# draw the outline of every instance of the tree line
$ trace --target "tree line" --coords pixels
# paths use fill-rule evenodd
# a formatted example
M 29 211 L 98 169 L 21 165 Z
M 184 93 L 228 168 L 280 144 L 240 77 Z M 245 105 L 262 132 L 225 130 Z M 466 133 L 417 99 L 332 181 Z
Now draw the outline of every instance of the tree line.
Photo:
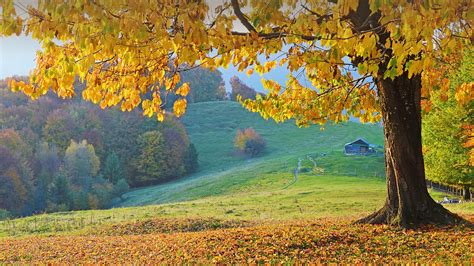
M 195 148 L 189 139 L 184 125 L 172 115 L 167 116 L 163 123 L 145 117 L 138 111 L 123 113 L 115 108 L 103 110 L 76 97 L 67 101 L 60 100 L 53 94 L 48 94 L 34 102 L 22 94 L 14 93 L 9 90 L 5 80 L 0 82 L 0 210 L 15 216 L 43 212 L 107 208 L 113 200 L 118 200 L 129 188 L 155 184 L 178 178 L 198 170 L 198 156 Z M 79 90 L 82 84 L 76 83 Z M 26 79 L 20 76 L 15 79 Z
M 0 210 L 11 215 L 28 215 L 32 213 L 107 208 L 113 200 L 120 200 L 130 187 L 137 187 L 157 184 L 196 172 L 198 168 L 198 155 L 194 145 L 190 141 L 184 126 L 176 117 L 168 115 L 163 123 L 159 123 L 154 119 L 145 118 L 139 110 L 123 113 L 116 108 L 101 110 L 96 106 L 83 101 L 78 96 L 65 101 L 50 93 L 34 101 L 23 95 L 11 92 L 8 88 L 8 80 L 0 80 Z M 232 92 L 227 93 L 220 72 L 198 68 L 184 73 L 180 82 L 190 83 L 194 90 L 185 98 L 191 103 L 208 101 L 237 100 L 237 95 L 241 94 L 243 99 L 255 98 L 255 90 L 245 85 L 235 76 L 231 81 Z M 169 94 L 165 105 L 171 109 L 177 97 L 173 94 Z M 77 82 L 74 85 L 77 95 L 82 94 L 85 84 Z M 27 81 L 27 77 L 18 77 L 14 80 Z

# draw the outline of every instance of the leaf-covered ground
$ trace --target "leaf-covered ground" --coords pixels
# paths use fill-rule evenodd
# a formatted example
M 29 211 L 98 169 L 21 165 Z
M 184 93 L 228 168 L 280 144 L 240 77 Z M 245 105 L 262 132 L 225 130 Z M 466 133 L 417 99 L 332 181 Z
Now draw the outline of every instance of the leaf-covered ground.
M 159 220 L 105 227 L 97 231 L 95 235 L 69 236 L 6 238 L 0 240 L 0 262 L 45 263 L 181 263 L 245 263 L 324 262 L 377 263 L 400 262 L 469 264 L 473 262 L 472 251 L 474 232 L 471 228 L 462 227 L 440 228 L 426 228 L 418 230 L 403 230 L 383 226 L 353 225 L 347 220 L 328 220 L 296 221 L 252 226 L 248 223 L 205 220 L 201 224 L 196 220 Z M 236 228 L 221 228 L 235 225 Z
M 82 235 L 103 236 L 139 235 L 150 234 L 167 233 L 190 232 L 194 232 L 232 228 L 238 228 L 249 227 L 256 224 L 256 222 L 237 220 L 225 220 L 210 218 L 183 218 L 179 219 L 175 218 L 168 218 L 166 219 L 158 219 L 140 220 L 130 223 L 122 223 L 102 226 L 97 228 L 89 228 L 78 233 Z

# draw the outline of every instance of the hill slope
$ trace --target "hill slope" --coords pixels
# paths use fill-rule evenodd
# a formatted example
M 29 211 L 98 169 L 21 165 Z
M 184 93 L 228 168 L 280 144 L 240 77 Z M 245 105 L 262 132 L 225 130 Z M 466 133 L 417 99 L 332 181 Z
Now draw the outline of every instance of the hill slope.
M 200 170 L 198 174 L 160 185 L 135 190 L 125 195 L 125 200 L 115 206 L 135 206 L 189 200 L 210 196 L 220 195 L 237 192 L 241 190 L 248 190 L 248 183 L 259 179 L 261 174 L 270 172 L 274 174 L 274 182 L 278 180 L 276 173 L 284 174 L 284 179 L 292 180 L 292 172 L 299 158 L 306 159 L 306 155 L 311 154 L 329 174 L 359 176 L 383 176 L 383 159 L 379 157 L 343 157 L 342 152 L 344 144 L 360 137 L 380 146 L 383 142 L 382 128 L 377 125 L 364 125 L 352 122 L 336 125 L 328 125 L 322 130 L 317 126 L 306 128 L 299 128 L 291 122 L 277 124 L 273 121 L 266 121 L 257 114 L 251 113 L 243 109 L 240 104 L 233 102 L 207 102 L 190 105 L 188 111 L 183 119 L 191 139 L 195 145 L 199 154 Z M 235 154 L 233 150 L 233 141 L 237 128 L 253 127 L 267 142 L 267 150 L 261 157 L 250 159 Z M 312 166 L 311 161 L 305 160 L 302 165 Z M 323 158 L 320 154 L 327 154 Z
M 190 135 L 200 154 L 201 170 L 199 174 L 164 184 L 135 190 L 125 195 L 124 201 L 118 203 L 111 209 L 44 214 L 7 221 L 0 221 L 0 238 L 4 236 L 55 235 L 94 235 L 101 231 L 109 232 L 114 235 L 121 234 L 120 227 L 126 232 L 142 228 L 138 233 L 159 233 L 157 224 L 181 224 L 183 218 L 198 221 L 196 227 L 204 230 L 225 226 L 238 227 L 242 224 L 267 224 L 319 219 L 352 220 L 374 211 L 384 203 L 386 187 L 385 181 L 382 177 L 383 167 L 383 157 L 344 156 L 341 151 L 343 144 L 359 137 L 363 137 L 372 143 L 380 145 L 382 140 L 382 128 L 375 126 L 352 123 L 328 127 L 322 132 L 318 127 L 308 128 L 298 128 L 289 123 L 279 125 L 263 120 L 258 115 L 245 112 L 238 104 L 230 102 L 192 104 L 184 120 L 188 125 Z M 249 159 L 237 156 L 233 153 L 232 142 L 236 128 L 252 126 L 265 137 L 268 143 L 268 150 L 261 158 Z M 474 211 L 474 203 L 445 205 L 452 211 L 471 218 Z M 316 161 L 317 166 L 324 169 L 324 173 L 312 171 L 313 162 L 307 158 L 308 153 Z M 295 180 L 293 171 L 301 159 L 301 170 Z M 440 199 L 445 195 L 435 191 L 432 195 L 435 199 Z

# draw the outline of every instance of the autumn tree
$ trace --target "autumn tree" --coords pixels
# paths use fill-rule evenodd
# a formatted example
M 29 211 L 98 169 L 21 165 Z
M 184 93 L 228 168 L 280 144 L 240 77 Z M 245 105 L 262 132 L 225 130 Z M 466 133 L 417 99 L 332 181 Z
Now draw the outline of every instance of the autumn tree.
M 139 136 L 139 142 L 140 152 L 139 156 L 135 159 L 133 163 L 136 169 L 136 176 L 133 177 L 132 181 L 132 185 L 137 186 L 141 186 L 146 185 L 155 184 L 161 180 L 163 176 L 163 167 L 161 163 L 163 162 L 163 152 L 164 147 L 163 142 L 163 138 L 162 134 L 158 131 L 149 131 Z
M 187 98 L 190 103 L 224 100 L 226 95 L 222 91 L 221 83 L 223 82 L 222 75 L 218 70 L 212 71 L 208 69 L 202 68 L 197 68 L 190 71 L 183 72 L 182 77 L 182 82 L 187 82 L 193 88 L 188 94 Z
M 447 99 L 442 99 L 448 95 L 439 92 L 435 92 L 432 96 L 431 110 L 423 118 L 423 144 L 427 178 L 433 181 L 439 182 L 443 184 L 453 185 L 464 188 L 464 199 L 470 200 L 470 187 L 474 186 L 473 170 L 474 166 L 474 161 L 470 161 L 470 150 L 467 144 L 471 137 L 465 130 L 474 126 L 474 100 L 472 99 L 465 104 L 459 104 L 453 95 Z M 467 51 L 459 68 L 446 82 L 449 83 L 447 94 L 454 94 L 454 88 L 460 84 L 465 83 L 474 82 L 473 70 L 474 68 L 474 51 Z
M 43 131 L 44 140 L 49 143 L 53 144 L 58 148 L 58 152 L 63 156 L 65 151 L 70 144 L 71 140 L 74 140 L 78 138 L 78 132 L 77 127 L 74 122 L 69 112 L 65 109 L 56 109 L 48 115 Z
M 2 103 L 4 106 L 6 108 L 14 106 L 18 106 L 27 104 L 28 100 L 28 98 L 23 95 L 17 94 L 12 94 L 8 88 L 8 79 L 5 79 L 0 81 L 0 98 L 2 99 Z M 27 82 L 28 82 L 29 78 L 25 76 L 14 76 L 10 78 L 20 81 Z
M 145 122 L 142 115 L 137 111 L 133 111 L 129 113 L 122 113 L 118 110 L 112 109 L 101 113 L 100 114 L 104 130 L 102 132 L 102 136 L 105 150 L 115 152 L 120 162 L 125 178 L 131 183 L 132 178 L 136 175 L 134 167 L 132 163 L 133 159 L 137 157 L 140 151 L 139 149 L 138 140 L 140 135 L 150 127 L 144 124 Z M 101 159 L 105 161 L 106 157 Z
M 198 170 L 199 166 L 198 157 L 198 153 L 193 143 L 190 143 L 185 153 L 183 162 L 185 167 L 186 174 L 190 174 L 194 173 Z
M 0 183 L 6 186 L 2 189 L 4 193 L 0 196 L 12 209 L 4 208 L 17 215 L 31 214 L 34 208 L 32 198 L 33 200 L 33 186 L 35 181 L 33 175 L 30 163 L 29 163 L 33 156 L 32 153 L 32 149 L 23 139 L 18 132 L 12 129 L 2 129 L 0 132 L 0 146 L 2 149 L 0 156 L 0 174 L 3 180 Z
M 13 152 L 10 148 L 0 145 L 0 209 L 4 209 L 16 215 L 20 215 L 31 214 L 32 209 L 31 180 L 31 172 L 21 159 L 18 154 Z
M 16 130 L 10 129 L 1 129 L 0 132 L 0 145 L 5 147 L 9 149 L 18 157 L 22 158 L 23 161 L 26 161 L 31 158 L 33 153 L 32 148 L 27 144 Z
M 71 183 L 82 186 L 86 179 L 96 176 L 100 168 L 100 161 L 99 157 L 95 153 L 94 147 L 85 140 L 78 143 L 72 140 L 70 144 L 66 150 L 64 160 L 65 165 L 65 169 L 71 181 Z M 83 186 L 89 186 L 87 184 Z
M 32 98 L 38 98 L 51 88 L 60 98 L 72 97 L 75 93 L 73 85 L 77 75 L 86 85 L 81 96 L 104 108 L 117 105 L 128 112 L 141 104 L 144 114 L 163 120 L 165 116 L 165 94 L 174 93 L 179 96 L 173 105 L 173 112 L 178 116 L 184 115 L 190 84 L 184 83 L 178 87 L 181 72 L 197 66 L 213 69 L 233 65 L 240 71 L 255 71 L 264 74 L 279 65 L 288 68 L 289 72 L 285 87 L 270 80 L 263 80 L 263 86 L 269 90 L 266 97 L 257 96 L 255 101 L 247 101 L 245 105 L 252 111 L 260 112 L 263 117 L 281 121 L 293 118 L 299 126 L 345 121 L 352 115 L 364 122 L 373 122 L 383 119 L 384 126 L 387 187 L 387 199 L 384 207 L 361 222 L 386 223 L 410 227 L 427 223 L 450 224 L 461 220 L 435 202 L 429 195 L 426 186 L 421 137 L 421 111 L 430 101 L 431 92 L 442 88 L 441 75 L 437 71 L 445 61 L 472 44 L 473 2 L 466 0 L 409 1 L 352 0 L 302 1 L 293 0 L 275 1 L 250 1 L 228 0 L 217 6 L 203 1 L 91 1 L 54 0 L 41 2 L 37 7 L 16 6 L 27 15 L 17 16 L 13 0 L 2 1 L 3 15 L 0 30 L 2 36 L 25 33 L 30 34 L 41 42 L 43 50 L 37 54 L 36 65 L 28 83 L 15 81 L 10 84 L 14 91 L 20 90 Z M 472 97 L 473 83 L 459 85 L 455 90 L 464 99 Z
M 162 123 L 159 123 L 155 120 L 147 120 L 145 123 L 149 130 L 157 129 L 162 133 L 164 146 L 162 151 L 163 155 L 163 159 L 161 163 L 164 179 L 172 179 L 180 177 L 186 174 L 190 174 L 197 170 L 198 162 L 197 153 L 190 142 L 186 129 L 182 122 L 173 115 L 167 115 L 165 119 Z
M 238 129 L 236 135 L 234 139 L 234 146 L 237 150 L 246 154 L 252 157 L 257 156 L 263 152 L 266 146 L 265 140 L 252 128 L 247 128 L 243 130 Z
M 233 76 L 230 80 L 231 88 L 231 92 L 230 99 L 233 101 L 237 101 L 239 98 L 243 100 L 250 99 L 255 100 L 257 94 L 255 90 L 252 88 L 243 83 L 237 76 Z
M 164 147 L 162 151 L 163 157 L 161 164 L 163 171 L 163 179 L 172 179 L 183 176 L 187 173 L 186 172 L 184 162 L 184 158 L 187 148 L 189 144 L 177 130 L 172 128 L 168 128 L 162 131 Z

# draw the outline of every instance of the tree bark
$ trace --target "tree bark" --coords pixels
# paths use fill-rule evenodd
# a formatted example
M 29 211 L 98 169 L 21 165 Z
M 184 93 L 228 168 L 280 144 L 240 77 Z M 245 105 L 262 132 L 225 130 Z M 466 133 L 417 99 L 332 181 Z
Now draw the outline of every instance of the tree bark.
M 452 224 L 464 222 L 462 218 L 450 212 L 431 198 L 427 189 L 422 151 L 421 128 L 421 110 L 420 106 L 421 84 L 421 76 L 408 77 L 408 73 L 404 74 L 393 79 L 376 78 L 384 126 L 385 158 L 387 185 L 387 197 L 385 205 L 382 209 L 358 221 L 362 223 L 381 224 L 392 224 L 407 228 L 411 228 L 426 224 Z
M 373 78 L 377 84 L 378 94 L 383 118 L 384 128 L 385 158 L 387 185 L 387 198 L 383 208 L 358 222 L 377 224 L 383 223 L 388 224 L 395 224 L 407 228 L 425 224 L 452 224 L 465 221 L 457 215 L 453 214 L 432 199 L 428 193 L 426 185 L 424 164 L 422 152 L 421 129 L 421 76 L 415 76 L 409 77 L 407 72 L 393 79 L 383 77 L 388 65 L 388 59 L 393 54 L 389 48 L 386 52 L 386 60 L 379 63 L 379 74 Z M 379 37 L 378 43 L 383 45 L 390 36 L 380 23 L 381 13 L 372 13 L 368 0 L 360 0 L 357 10 L 351 12 L 349 17 L 356 31 L 373 30 Z M 355 65 L 365 60 L 354 56 L 352 60 Z
M 471 199 L 470 188 L 470 187 L 466 185 L 466 186 L 463 187 L 463 199 L 465 200 L 469 200 Z

